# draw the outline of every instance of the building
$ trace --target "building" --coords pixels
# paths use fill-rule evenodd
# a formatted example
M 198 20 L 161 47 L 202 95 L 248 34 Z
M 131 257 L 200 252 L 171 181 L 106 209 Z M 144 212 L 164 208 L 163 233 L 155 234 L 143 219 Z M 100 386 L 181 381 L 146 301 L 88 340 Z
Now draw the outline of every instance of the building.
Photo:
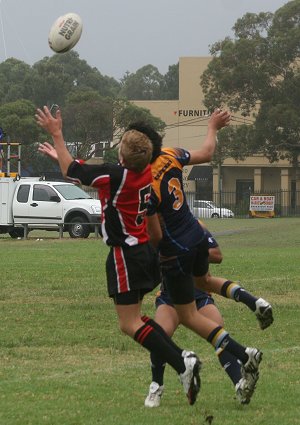
M 196 197 L 207 199 L 214 199 L 220 192 L 232 194 L 230 203 L 237 204 L 251 193 L 268 194 L 276 194 L 276 203 L 282 214 L 288 210 L 300 212 L 300 169 L 297 173 L 288 161 L 284 160 L 271 164 L 266 157 L 259 154 L 238 162 L 228 157 L 220 168 L 213 168 L 209 164 L 200 166 L 186 167 L 184 177 L 185 190 L 196 192 Z M 153 115 L 162 119 L 167 125 L 164 141 L 164 146 L 181 146 L 187 149 L 194 149 L 203 143 L 206 132 L 208 112 L 203 103 L 204 96 L 200 84 L 200 77 L 211 59 L 210 57 L 182 57 L 179 61 L 179 100 L 134 101 L 136 105 L 150 110 Z

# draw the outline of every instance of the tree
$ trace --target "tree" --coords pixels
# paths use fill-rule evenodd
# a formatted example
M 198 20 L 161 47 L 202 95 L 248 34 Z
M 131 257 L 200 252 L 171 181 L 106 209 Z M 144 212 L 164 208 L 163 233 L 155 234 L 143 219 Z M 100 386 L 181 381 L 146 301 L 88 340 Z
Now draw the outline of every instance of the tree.
M 178 99 L 179 93 L 179 63 L 169 66 L 168 71 L 165 75 L 162 75 L 154 65 L 147 65 L 141 68 L 135 73 L 126 73 L 124 77 L 121 80 L 121 87 L 120 96 L 132 100 L 151 100 Z
M 159 131 L 164 130 L 165 124 L 158 118 L 153 116 L 149 110 L 136 106 L 125 100 L 116 100 L 101 97 L 96 91 L 78 88 L 67 97 L 65 106 L 63 110 L 64 130 L 64 134 L 70 146 L 74 150 L 73 154 L 78 157 L 88 159 L 94 156 L 102 156 L 104 150 L 108 156 L 108 152 L 118 142 L 122 134 L 128 125 L 134 121 L 145 121 Z M 117 156 L 113 153 L 113 157 Z
M 110 148 L 106 148 L 104 152 L 104 158 L 105 162 L 108 162 L 117 164 L 119 162 L 118 151 L 118 147 L 116 146 L 114 146 Z
M 77 88 L 83 89 L 91 89 L 96 91 L 103 97 L 113 97 L 117 96 L 121 86 L 115 79 L 103 75 L 95 68 L 91 68 L 85 60 L 80 60 L 77 51 L 71 51 L 64 54 L 56 54 L 51 57 L 46 57 L 32 66 L 35 73 L 35 95 L 33 100 L 37 105 L 52 104 L 58 104 L 63 107 L 67 95 Z
M 168 71 L 165 75 L 164 77 L 164 81 L 162 89 L 162 99 L 171 100 L 175 100 L 179 99 L 179 63 L 177 63 L 177 64 L 169 66 Z
M 0 64 L 0 104 L 10 103 L 23 98 L 24 99 L 32 100 L 34 84 L 34 78 L 31 67 L 25 63 L 19 60 L 12 58 L 10 58 Z
M 218 141 L 212 163 L 213 166 L 217 166 L 222 165 L 226 158 L 233 158 L 237 161 L 242 161 L 248 156 L 252 155 L 255 151 L 254 147 L 249 143 L 246 142 L 252 138 L 254 133 L 254 129 L 251 125 L 242 124 L 241 125 L 235 126 L 233 125 L 225 128 L 218 132 Z
M 146 65 L 138 70 L 135 74 L 133 73 L 128 73 L 121 79 L 121 83 L 122 87 L 121 90 L 120 95 L 130 100 L 148 100 L 161 99 L 160 94 L 163 83 L 163 77 L 155 66 L 151 65 Z
M 94 155 L 102 151 L 106 143 L 110 145 L 112 138 L 112 125 L 113 121 L 112 116 L 112 99 L 101 97 L 98 92 L 90 89 L 79 89 L 73 91 L 67 96 L 65 106 L 63 110 L 64 134 L 69 144 L 73 150 L 73 154 L 78 157 L 88 159 Z
M 42 168 L 43 162 L 37 152 L 38 143 L 47 139 L 44 133 L 37 125 L 35 121 L 35 107 L 32 102 L 25 100 L 19 100 L 14 102 L 8 103 L 0 106 L 0 120 L 1 126 L 6 134 L 6 141 L 21 143 L 21 163 L 23 169 L 28 169 L 31 174 Z M 17 154 L 17 150 L 12 147 L 10 152 L 14 155 Z M 16 161 L 11 161 L 15 168 L 17 168 Z
M 234 39 L 227 38 L 214 44 L 211 48 L 212 59 L 201 79 L 201 83 L 205 96 L 205 105 L 210 109 L 222 105 L 227 105 L 235 112 L 239 110 L 246 117 L 253 116 L 255 120 L 252 128 L 247 131 L 244 143 L 248 143 L 248 152 L 260 152 L 267 156 L 270 161 L 277 161 L 281 158 L 286 158 L 297 166 L 300 150 L 300 120 L 296 113 L 300 106 L 300 80 L 299 76 L 300 32 L 300 0 L 295 0 L 289 2 L 274 13 L 247 14 L 237 21 L 234 27 Z
M 80 60 L 78 55 L 74 50 L 64 54 L 55 54 L 51 57 L 45 57 L 31 67 L 25 63 L 12 58 L 0 64 L 0 93 L 1 97 L 0 108 L 0 123 L 10 138 L 22 142 L 23 146 L 22 150 L 23 166 L 38 174 L 44 170 L 53 169 L 53 165 L 37 152 L 38 143 L 47 140 L 47 136 L 36 124 L 34 118 L 36 107 L 57 104 L 61 107 L 64 124 L 64 134 L 74 155 L 87 159 L 94 155 L 102 156 L 105 149 L 108 156 L 114 140 L 118 140 L 120 136 L 131 121 L 146 121 L 158 130 L 163 130 L 165 125 L 160 119 L 152 116 L 149 110 L 138 107 L 119 97 L 121 84 L 112 78 L 106 76 L 102 76 L 96 68 L 91 68 L 84 60 Z M 156 68 L 150 65 L 145 67 L 138 75 L 146 87 L 156 87 L 155 79 L 160 82 L 161 77 Z M 171 90 L 171 74 L 176 76 L 176 68 L 170 72 L 169 82 L 165 89 Z M 116 153 L 112 151 L 114 158 Z

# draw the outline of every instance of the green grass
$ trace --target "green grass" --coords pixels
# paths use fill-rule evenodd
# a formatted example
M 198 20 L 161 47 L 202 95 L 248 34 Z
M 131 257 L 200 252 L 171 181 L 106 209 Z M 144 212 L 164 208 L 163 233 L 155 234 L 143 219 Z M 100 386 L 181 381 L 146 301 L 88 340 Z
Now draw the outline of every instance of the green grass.
M 238 280 L 253 293 L 268 299 L 274 306 L 275 323 L 268 329 L 261 332 L 253 315 L 244 305 L 217 297 L 216 301 L 225 318 L 226 328 L 234 338 L 246 345 L 259 347 L 264 353 L 260 378 L 256 392 L 249 406 L 240 406 L 233 398 L 234 393 L 232 384 L 221 369 L 211 346 L 186 329 L 180 328 L 174 338 L 183 347 L 196 350 L 204 364 L 202 377 L 203 385 L 198 401 L 193 407 L 189 406 L 174 371 L 170 367 L 166 369 L 165 390 L 160 409 L 146 409 L 143 405 L 150 381 L 149 356 L 141 347 L 120 333 L 112 303 L 106 294 L 105 263 L 107 248 L 100 239 L 91 238 L 84 240 L 59 239 L 52 233 L 30 233 L 28 240 L 13 240 L 0 234 L 1 260 L 0 309 L 0 425 L 139 425 L 162 424 L 207 425 L 211 416 L 213 425 L 300 425 L 299 405 L 300 391 L 300 338 L 299 334 L 300 280 L 300 218 L 285 219 L 253 219 L 207 220 L 206 224 L 216 236 L 224 255 L 223 264 L 210 267 L 213 274 Z M 144 312 L 153 315 L 154 293 L 145 298 Z

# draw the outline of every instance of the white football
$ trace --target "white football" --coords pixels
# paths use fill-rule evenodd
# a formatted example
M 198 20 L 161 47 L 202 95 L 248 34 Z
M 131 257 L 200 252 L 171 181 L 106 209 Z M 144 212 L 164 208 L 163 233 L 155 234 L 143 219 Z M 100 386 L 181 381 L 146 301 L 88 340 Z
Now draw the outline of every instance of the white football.
M 66 52 L 70 50 L 76 45 L 79 40 L 81 36 L 83 26 L 81 17 L 75 13 L 68 13 L 64 15 L 59 17 L 53 24 L 50 30 L 48 38 L 48 43 L 51 49 L 57 53 L 62 53 Z

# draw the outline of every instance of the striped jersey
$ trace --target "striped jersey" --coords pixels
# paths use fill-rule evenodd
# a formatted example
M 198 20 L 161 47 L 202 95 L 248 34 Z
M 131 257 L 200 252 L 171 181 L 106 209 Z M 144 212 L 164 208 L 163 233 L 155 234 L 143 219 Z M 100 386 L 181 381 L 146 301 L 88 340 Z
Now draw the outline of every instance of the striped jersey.
M 140 174 L 116 164 L 106 163 L 98 165 L 87 164 L 79 160 L 75 160 L 70 165 L 67 174 L 68 179 L 78 183 L 98 189 L 98 193 L 102 208 L 102 218 L 101 223 L 104 242 L 110 246 L 132 246 L 148 242 L 148 237 L 145 217 L 150 197 L 152 177 L 150 164 Z
M 192 214 L 187 203 L 185 194 L 183 188 L 183 182 L 182 171 L 183 167 L 189 163 L 190 157 L 189 152 L 181 148 L 163 148 L 160 154 L 151 165 L 153 179 L 152 186 L 153 189 L 148 212 L 149 215 L 154 214 L 156 211 L 159 215 L 163 233 L 163 238 L 159 246 L 161 255 L 166 256 L 171 256 L 183 254 L 187 252 L 201 242 L 205 235 L 204 231 Z

